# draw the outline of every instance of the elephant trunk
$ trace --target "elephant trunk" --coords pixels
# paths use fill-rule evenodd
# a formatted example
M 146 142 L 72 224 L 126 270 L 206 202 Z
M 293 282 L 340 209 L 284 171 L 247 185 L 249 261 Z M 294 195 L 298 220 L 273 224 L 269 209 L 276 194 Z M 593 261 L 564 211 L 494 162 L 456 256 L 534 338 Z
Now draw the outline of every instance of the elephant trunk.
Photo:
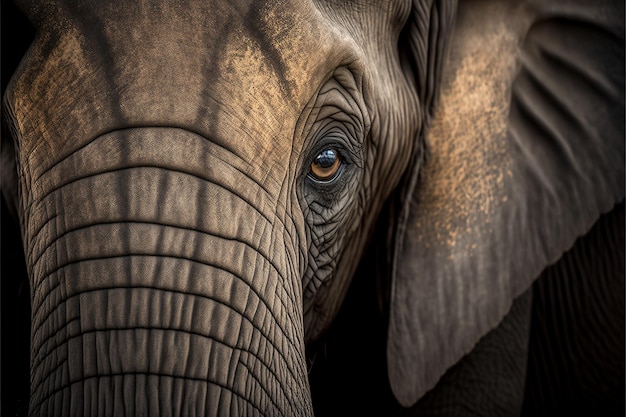
M 199 136 L 179 128 L 124 129 L 102 135 L 36 175 L 39 188 L 22 183 L 27 253 L 32 289 L 31 415 L 312 415 L 304 356 L 301 297 L 297 246 L 286 237 L 297 235 L 287 221 L 276 221 L 282 206 L 277 209 L 271 190 L 264 190 L 235 163 L 226 163 L 225 150 Z

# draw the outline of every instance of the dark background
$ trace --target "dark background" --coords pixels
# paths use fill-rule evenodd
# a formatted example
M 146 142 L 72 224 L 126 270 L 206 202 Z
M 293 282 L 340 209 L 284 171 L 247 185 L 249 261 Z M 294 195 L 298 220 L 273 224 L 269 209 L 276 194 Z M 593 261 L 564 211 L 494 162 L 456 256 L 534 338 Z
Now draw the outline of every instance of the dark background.
M 1 197 L 0 230 L 1 237 L 0 246 L 0 253 L 1 335 L 1 360 L 0 364 L 1 374 L 1 415 L 7 417 L 27 415 L 29 392 L 29 363 L 30 321 L 29 289 L 18 223 L 9 213 L 4 196 Z M 35 36 L 35 31 L 26 18 L 11 1 L 2 0 L 0 4 L 0 73 L 2 96 L 12 75 Z M 2 145 L 9 138 L 5 127 L 4 116 L 2 122 Z

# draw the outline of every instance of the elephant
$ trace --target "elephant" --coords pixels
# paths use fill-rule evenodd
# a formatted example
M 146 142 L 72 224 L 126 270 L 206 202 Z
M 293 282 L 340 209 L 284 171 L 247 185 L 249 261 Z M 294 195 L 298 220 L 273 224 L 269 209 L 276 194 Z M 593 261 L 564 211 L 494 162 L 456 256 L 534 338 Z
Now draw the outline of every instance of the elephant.
M 16 9 L 3 5 L 3 16 L 29 21 L 14 33 L 26 45 L 14 61 L 3 59 L 2 118 L 2 299 L 21 299 L 13 315 L 30 327 L 6 351 L 29 358 L 28 394 L 6 384 L 7 362 L 3 361 L 2 403 L 6 414 L 53 415 L 175 415 L 316 416 L 362 412 L 390 415 L 534 415 L 572 409 L 624 413 L 624 2 L 609 0 L 427 0 L 141 1 L 133 2 L 15 0 Z M 8 314 L 3 306 L 3 333 Z

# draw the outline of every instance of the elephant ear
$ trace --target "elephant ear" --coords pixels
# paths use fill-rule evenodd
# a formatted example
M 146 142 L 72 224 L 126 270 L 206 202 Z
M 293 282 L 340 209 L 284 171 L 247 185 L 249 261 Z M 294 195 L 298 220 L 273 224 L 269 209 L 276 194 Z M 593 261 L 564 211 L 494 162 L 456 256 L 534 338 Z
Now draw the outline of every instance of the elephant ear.
M 442 72 L 439 101 L 426 134 L 428 157 L 406 188 L 394 243 L 387 352 L 389 379 L 398 402 L 408 407 L 435 385 L 445 371 L 471 350 L 481 337 L 495 327 L 508 312 L 514 299 L 528 288 L 545 267 L 553 263 L 606 212 L 624 198 L 624 1 L 462 1 L 457 12 L 457 21 Z

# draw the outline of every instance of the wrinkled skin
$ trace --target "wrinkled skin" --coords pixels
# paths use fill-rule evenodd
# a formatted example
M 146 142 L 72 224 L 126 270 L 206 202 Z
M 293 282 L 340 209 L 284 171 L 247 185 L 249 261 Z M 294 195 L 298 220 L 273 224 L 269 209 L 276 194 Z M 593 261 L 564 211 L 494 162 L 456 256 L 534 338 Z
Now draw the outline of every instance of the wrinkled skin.
M 380 207 L 414 154 L 421 121 L 417 97 L 400 66 L 394 43 L 410 11 L 409 3 L 362 10 L 390 29 L 365 46 L 339 25 L 360 24 L 310 4 L 236 3 L 147 3 L 129 7 L 112 4 L 77 5 L 70 3 L 34 11 L 34 23 L 43 28 L 6 95 L 6 114 L 16 132 L 20 198 L 19 206 L 32 295 L 31 414 L 74 412 L 79 409 L 119 413 L 151 413 L 311 415 L 304 350 L 305 341 L 315 339 L 335 315 Z M 338 174 L 330 182 L 313 178 L 310 171 L 313 159 L 324 150 L 336 150 L 341 163 Z
M 514 415 L 521 411 L 531 330 L 531 283 L 604 213 L 623 200 L 623 22 L 617 21 L 619 3 L 578 4 L 470 1 L 458 5 L 451 1 L 334 2 L 334 1 L 139 2 L 123 6 L 117 2 L 17 2 L 36 30 L 36 38 L 15 72 L 3 96 L 2 179 L 3 207 L 19 224 L 31 292 L 30 415 L 309 415 L 328 412 L 325 381 L 337 378 L 314 359 L 329 346 L 347 346 L 360 317 L 369 317 L 374 343 L 367 348 L 377 366 L 373 383 L 355 372 L 355 382 L 375 388 L 389 412 L 454 413 L 457 407 L 480 414 L 504 409 Z M 459 389 L 473 400 L 483 387 L 507 386 L 505 395 L 475 402 L 457 401 Z M 353 290 L 336 329 L 323 336 L 335 318 L 353 281 Z M 613 283 L 599 289 L 599 299 L 615 288 L 615 273 L 604 274 Z M 345 370 L 355 366 L 347 355 Z M 566 42 L 579 40 L 578 50 Z

